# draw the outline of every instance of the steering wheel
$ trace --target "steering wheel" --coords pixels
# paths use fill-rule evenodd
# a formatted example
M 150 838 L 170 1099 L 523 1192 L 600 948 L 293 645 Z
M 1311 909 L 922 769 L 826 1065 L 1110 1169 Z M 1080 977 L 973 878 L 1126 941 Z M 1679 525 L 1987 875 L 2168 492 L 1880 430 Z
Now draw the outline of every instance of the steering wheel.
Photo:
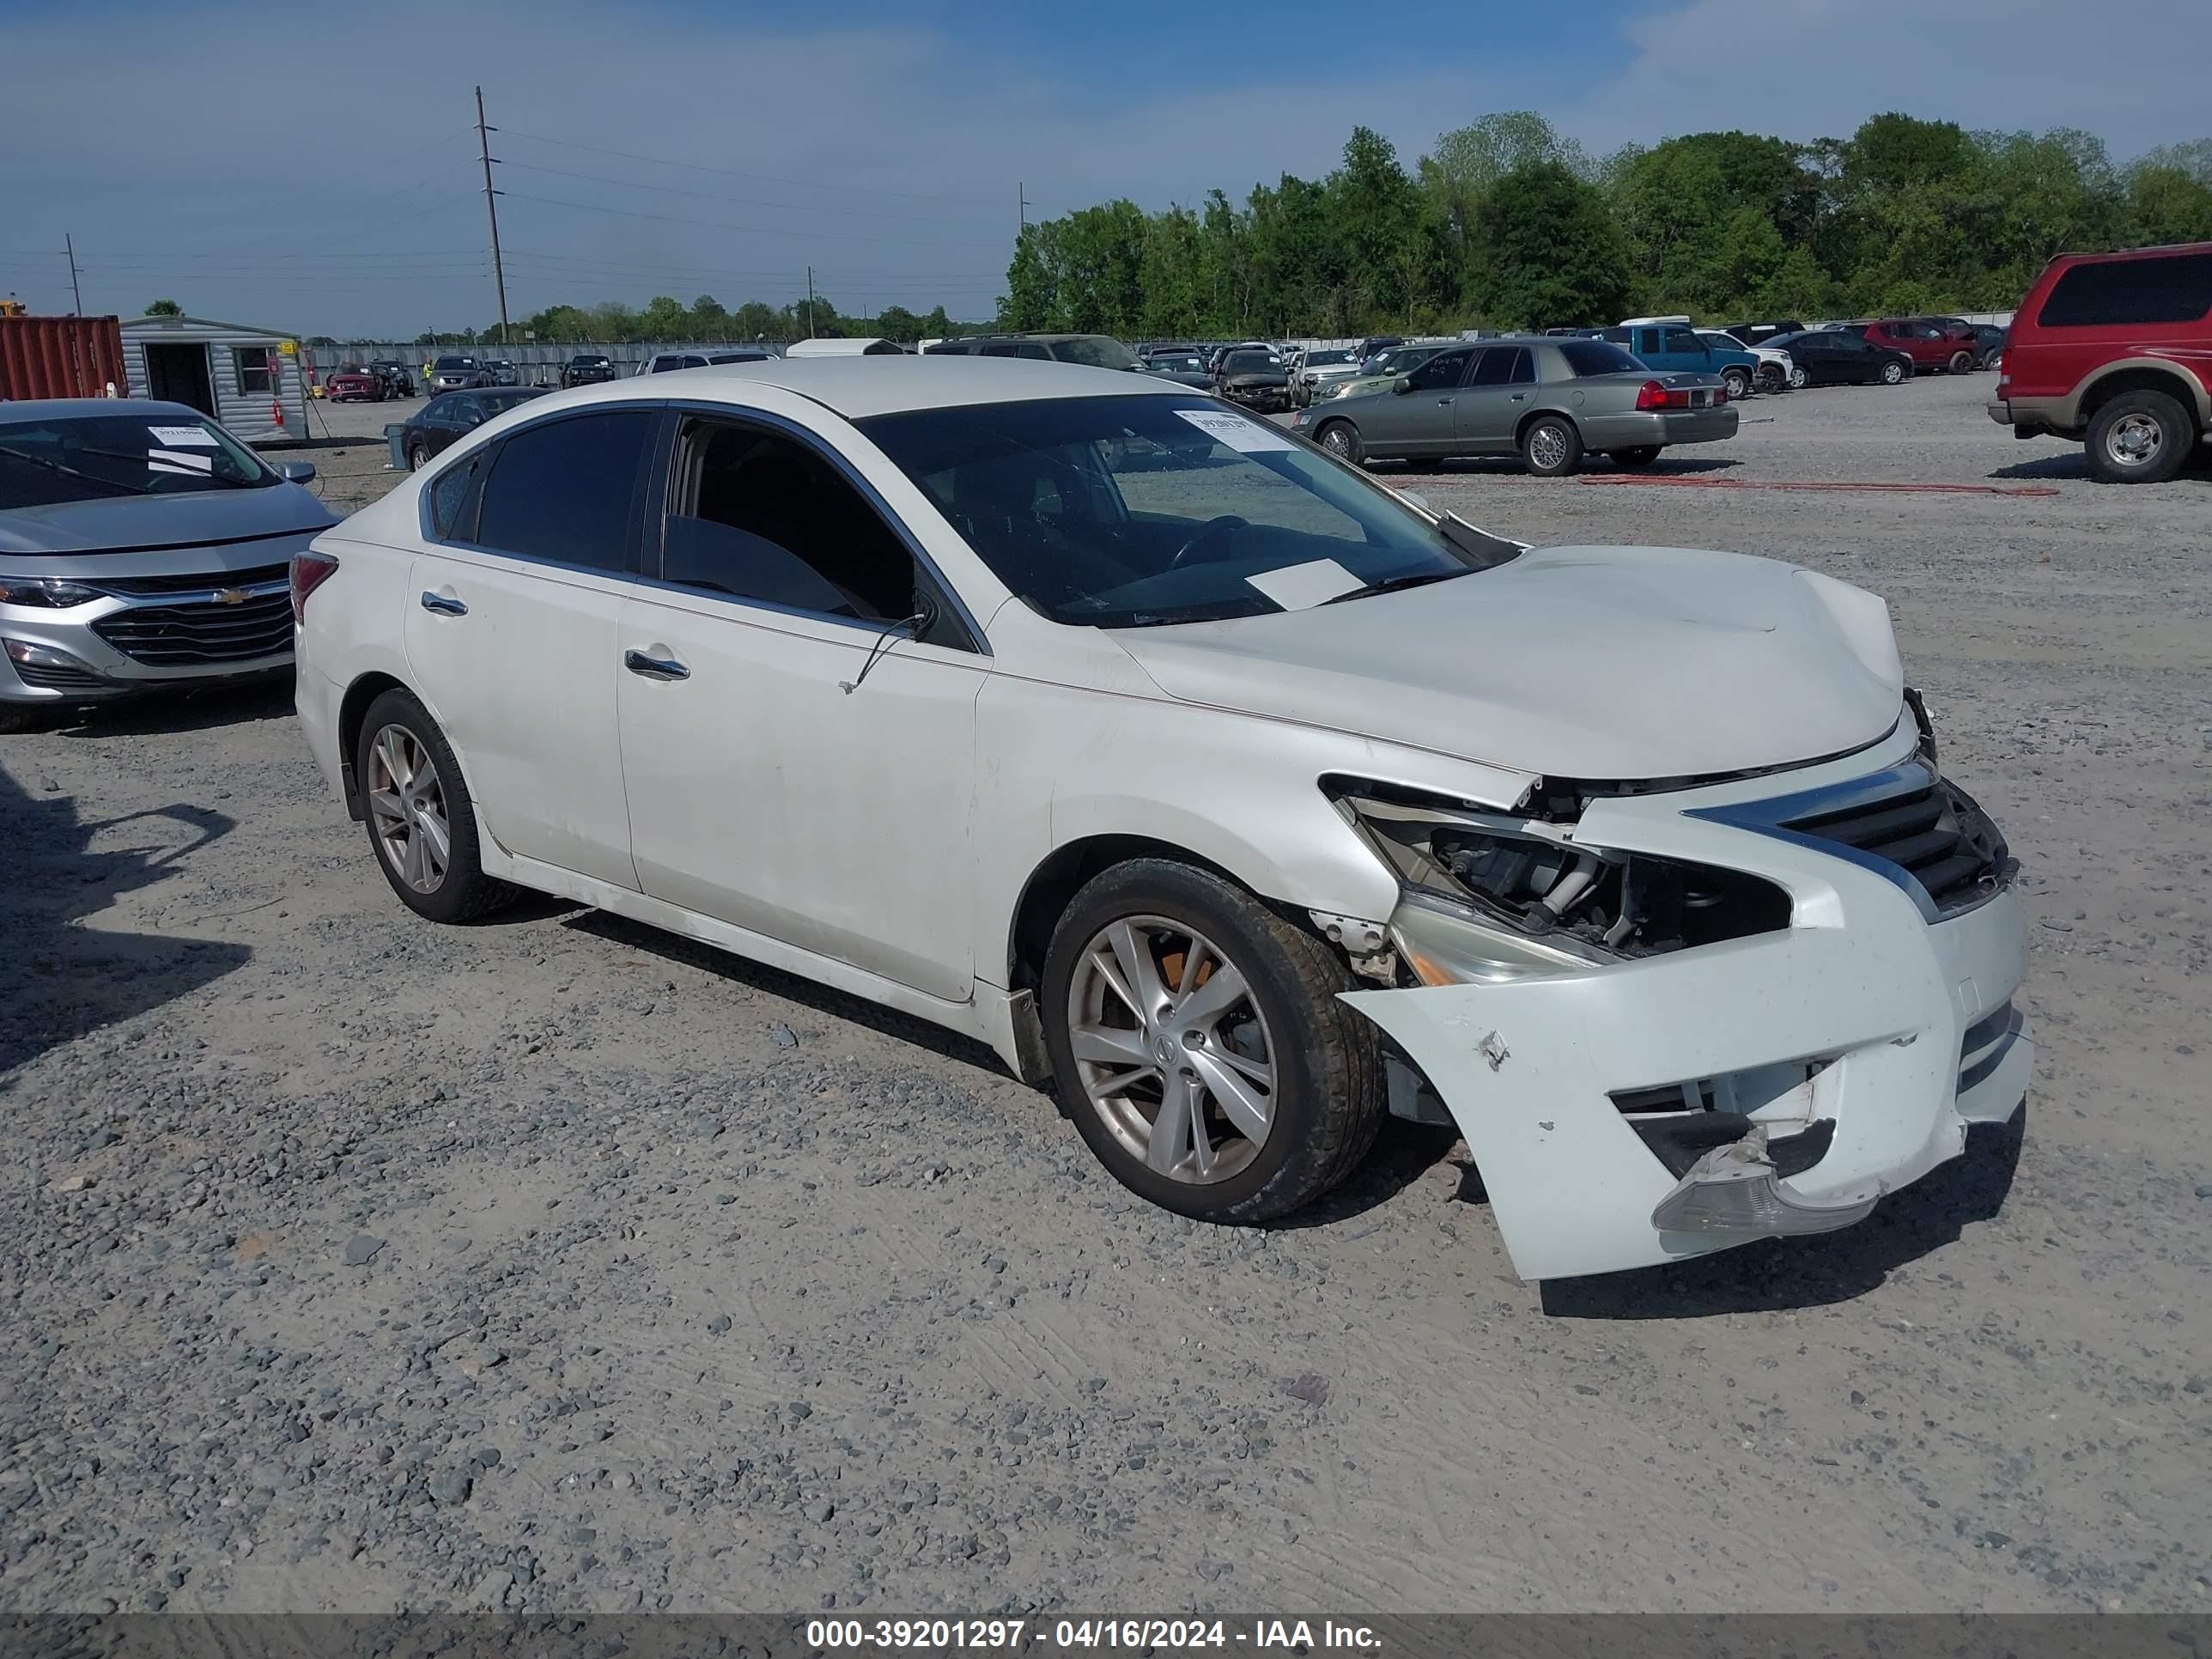
M 1237 514 L 1224 514 L 1211 519 L 1180 547 L 1171 559 L 1167 568 L 1170 571 L 1182 568 L 1199 546 L 1217 537 L 1250 526 L 1249 520 Z

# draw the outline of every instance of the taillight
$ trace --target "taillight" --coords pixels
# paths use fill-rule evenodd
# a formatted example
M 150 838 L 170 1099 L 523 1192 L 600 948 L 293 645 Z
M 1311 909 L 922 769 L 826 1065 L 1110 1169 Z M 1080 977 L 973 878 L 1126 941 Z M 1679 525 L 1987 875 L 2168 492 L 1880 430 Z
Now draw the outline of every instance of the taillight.
M 1668 387 L 1655 380 L 1645 382 L 1638 390 L 1634 406 L 1638 412 L 1692 408 L 1692 404 L 1691 394 L 1687 390 Z M 1717 390 L 1714 400 L 1718 401 L 1724 396 L 1725 387 Z
M 1711 400 L 1714 405 L 1726 404 L 1729 400 L 1729 396 L 1726 385 L 1724 384 L 1714 389 Z
M 290 605 L 296 623 L 303 620 L 307 602 L 313 592 L 338 570 L 338 561 L 332 556 L 313 552 L 295 555 L 289 563 Z

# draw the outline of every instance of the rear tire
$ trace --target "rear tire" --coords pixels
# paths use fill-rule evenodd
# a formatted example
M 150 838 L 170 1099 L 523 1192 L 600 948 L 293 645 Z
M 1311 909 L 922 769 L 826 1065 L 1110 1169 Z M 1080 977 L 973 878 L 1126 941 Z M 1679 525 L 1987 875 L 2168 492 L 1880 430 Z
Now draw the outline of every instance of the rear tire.
M 378 696 L 366 711 L 355 759 L 369 836 L 378 864 L 394 891 L 409 908 L 430 921 L 451 924 L 473 920 L 512 902 L 519 890 L 483 873 L 472 802 L 456 754 L 419 699 L 403 689 L 392 689 Z
M 410 471 L 418 471 L 428 465 L 430 457 L 426 446 L 418 441 L 409 445 L 407 454 Z
M 1578 471 L 1583 451 L 1581 437 L 1573 422 L 1561 415 L 1541 415 L 1522 434 L 1520 449 L 1528 471 L 1534 476 L 1554 477 L 1569 476 Z
M 1662 446 L 1652 445 L 1638 447 L 1610 452 L 1610 458 L 1617 465 L 1627 469 L 1638 469 L 1650 466 L 1657 459 L 1662 452 Z
M 1811 383 L 1809 371 L 1802 365 L 1793 364 L 1789 375 L 1789 384 L 1792 390 L 1806 389 Z
M 1748 396 L 1752 390 L 1752 380 L 1749 373 L 1740 367 L 1732 366 L 1723 372 L 1723 380 L 1730 401 L 1739 401 Z
M 1788 380 L 1778 364 L 1761 364 L 1758 375 L 1758 384 L 1762 392 L 1778 393 L 1789 385 Z
M 1964 349 L 1953 355 L 1948 365 L 1948 372 L 1954 375 L 1962 375 L 1972 371 L 1975 366 L 1975 361 L 1972 354 Z
M 2100 407 L 2091 419 L 2085 437 L 2086 455 L 2093 475 L 2102 482 L 2124 483 L 2163 483 L 2176 477 L 2185 465 L 2198 434 L 2180 402 L 2165 392 L 2145 390 L 2119 393 Z
M 1348 465 L 1356 466 L 1362 464 L 1364 449 L 1356 428 L 1347 420 L 1326 422 L 1316 434 L 1316 441 L 1326 452 Z
M 1346 965 L 1328 947 L 1218 875 L 1165 859 L 1139 859 L 1108 869 L 1078 894 L 1054 931 L 1040 993 L 1049 1054 L 1062 1103 L 1100 1163 L 1130 1191 L 1176 1213 L 1213 1223 L 1256 1223 L 1293 1212 L 1342 1181 L 1368 1152 L 1384 1114 L 1380 1044 L 1373 1027 L 1337 999 L 1354 984 Z M 1205 996 L 1206 982 L 1224 973 L 1240 976 L 1246 989 L 1210 1016 L 1213 1036 L 1190 1041 L 1173 1012 L 1143 1032 L 1118 996 L 1103 988 L 1097 961 L 1101 952 L 1119 967 L 1124 943 L 1143 951 L 1159 981 L 1149 989 L 1167 1006 Z M 1184 1118 L 1182 1133 L 1159 1138 L 1159 1116 L 1184 1097 L 1167 1092 L 1194 1083 L 1205 1159 Z M 1228 1086 L 1243 1097 L 1245 1115 L 1232 1120 L 1210 1079 L 1223 1075 L 1230 1053 L 1244 1060 Z M 1178 997 L 1176 976 L 1203 941 L 1199 962 L 1218 963 L 1193 992 Z M 1241 1131 L 1255 1101 L 1267 1118 L 1256 1143 Z M 1087 1038 L 1084 1065 L 1078 1065 L 1073 1031 L 1079 1022 Z M 1157 1051 L 1175 1063 L 1156 1067 L 1148 1057 Z

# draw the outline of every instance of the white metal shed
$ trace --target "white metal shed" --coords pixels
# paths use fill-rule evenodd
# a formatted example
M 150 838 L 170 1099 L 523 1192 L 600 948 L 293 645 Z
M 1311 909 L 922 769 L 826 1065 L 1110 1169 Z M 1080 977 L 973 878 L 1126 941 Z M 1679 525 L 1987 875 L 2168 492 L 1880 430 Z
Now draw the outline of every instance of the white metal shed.
M 257 445 L 301 441 L 307 437 L 306 392 L 296 336 L 276 331 L 184 317 L 148 316 L 125 321 L 120 325 L 129 396 L 181 403 L 213 416 L 237 436 Z

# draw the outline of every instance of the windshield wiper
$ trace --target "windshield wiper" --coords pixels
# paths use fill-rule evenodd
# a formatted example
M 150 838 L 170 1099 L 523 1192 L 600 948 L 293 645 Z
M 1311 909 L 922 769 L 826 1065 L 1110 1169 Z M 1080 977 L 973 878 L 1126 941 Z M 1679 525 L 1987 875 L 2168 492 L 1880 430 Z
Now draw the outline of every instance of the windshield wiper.
M 1334 605 L 1387 592 L 1401 591 L 1469 574 L 1467 568 L 1412 573 L 1370 583 L 1322 601 L 1323 605 Z
M 133 484 L 124 481 L 102 477 L 39 454 L 9 446 L 0 446 L 0 454 L 63 475 L 80 479 L 93 484 L 125 493 L 145 495 L 151 493 L 150 486 Z

